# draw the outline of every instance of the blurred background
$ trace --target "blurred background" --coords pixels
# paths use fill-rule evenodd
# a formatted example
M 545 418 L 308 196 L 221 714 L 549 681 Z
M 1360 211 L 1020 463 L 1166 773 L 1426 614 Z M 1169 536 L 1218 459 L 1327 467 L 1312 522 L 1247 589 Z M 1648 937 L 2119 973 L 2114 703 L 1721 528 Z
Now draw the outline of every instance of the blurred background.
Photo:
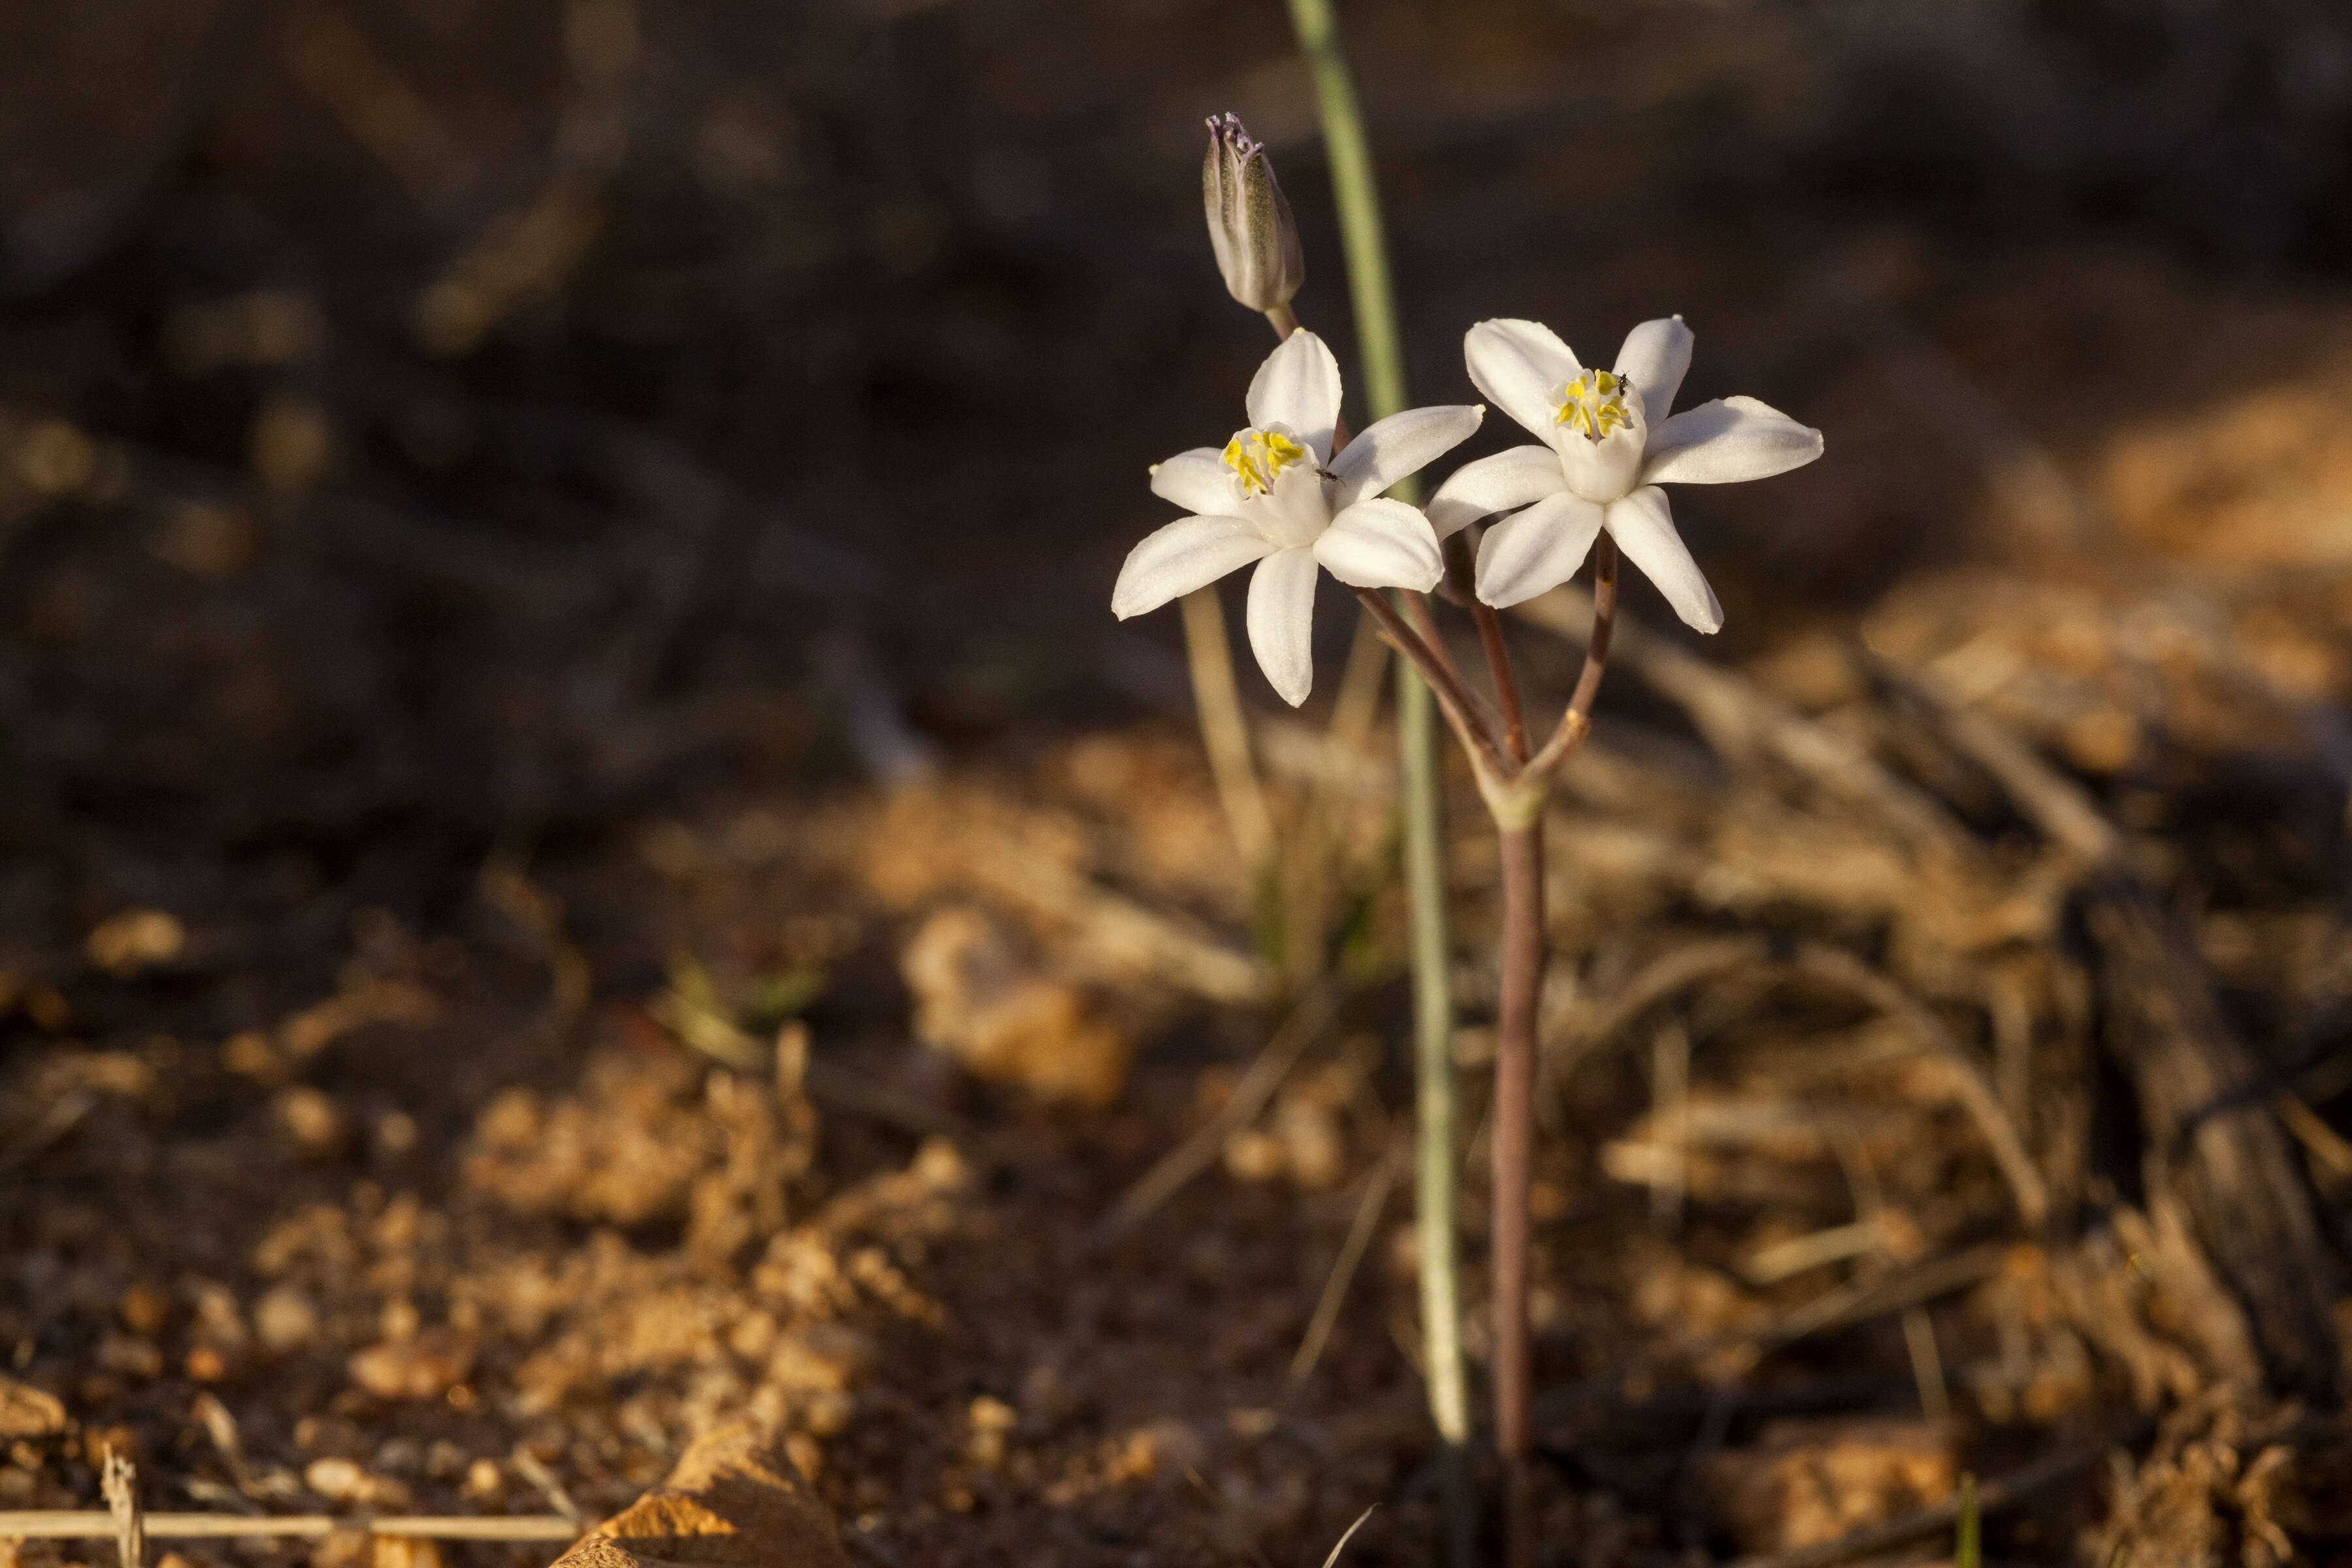
M 1350 323 L 1310 97 L 1278 9 L 881 1 L 864 5 L 92 4 L 7 8 L 0 107 L 0 419 L 7 765 L 19 800 L 127 837 L 316 861 L 330 881 L 381 851 L 415 878 L 510 829 L 586 822 L 692 775 L 791 776 L 836 764 L 844 705 L 905 716 L 904 745 L 957 749 L 1017 729 L 1183 706 L 1173 616 L 1118 626 L 1105 607 L 1118 561 L 1166 512 L 1143 489 L 1149 462 L 1226 433 L 1269 335 L 1223 295 L 1194 210 L 1202 117 L 1233 109 L 1271 146 L 1308 238 L 1302 315 L 1349 357 Z M 1458 333 L 1486 314 L 1535 316 L 1596 355 L 1644 316 L 1680 311 L 1699 333 L 1692 399 L 1745 391 L 1825 429 L 1833 459 L 1769 485 L 1689 494 L 1680 515 L 1730 611 L 1717 657 L 1754 655 L 1931 565 L 2028 560 L 2191 581 L 2224 597 L 2319 593 L 2352 539 L 2352 445 L 2332 413 L 2352 368 L 2352 22 L 2321 0 L 1908 5 L 1559 1 L 1437 10 L 1370 3 L 1347 17 L 1381 166 L 1416 395 L 1470 400 Z M 1328 603 L 1328 671 L 1353 617 Z
M 621 1507 L 715 1414 L 761 1411 L 878 1563 L 1315 1561 L 1370 1497 L 1396 1503 L 1351 1551 L 1426 1563 L 1437 1540 L 1393 1132 L 1410 1118 L 1387 751 L 1328 718 L 1356 616 L 1326 588 L 1316 695 L 1297 724 L 1241 660 L 1280 818 L 1322 869 L 1283 889 L 1291 979 L 1346 973 L 1348 1005 L 1279 1097 L 1223 1119 L 1277 1015 L 1254 1005 L 1274 940 L 1202 766 L 1177 617 L 1112 620 L 1109 588 L 1128 549 L 1167 518 L 1148 465 L 1230 433 L 1271 334 L 1224 294 L 1202 229 L 1203 118 L 1231 110 L 1269 146 L 1307 239 L 1300 314 L 1351 366 L 1353 334 L 1312 99 L 1279 5 L 1187 0 L 0 0 L 0 1506 L 90 1506 L 100 1439 L 135 1447 L 167 1507 Z M 1767 483 L 1681 490 L 1676 517 L 1729 614 L 1702 644 L 1635 579 L 1630 611 L 1738 687 L 1633 659 L 1562 795 L 1553 932 L 1559 1016 L 1538 1314 L 1556 1440 L 1546 1517 L 1595 1564 L 1782 1547 L 1949 1497 L 1958 1465 L 1992 1471 L 2266 1368 L 2281 1389 L 2332 1384 L 2331 1281 L 2283 1250 L 2290 1304 L 2223 1257 L 2259 1332 L 2147 1310 L 2139 1141 L 2207 1099 L 2139 1081 L 2132 998 L 2193 983 L 2208 1044 L 2242 1037 L 2305 1095 L 2291 1141 L 2263 1121 L 2294 1235 L 2344 1239 L 2352 962 L 2341 910 L 2352 552 L 2352 12 L 2336 0 L 1349 0 L 1343 10 L 1381 174 L 1416 400 L 1470 401 L 1460 333 L 1485 316 L 1535 317 L 1601 363 L 1636 321 L 1680 312 L 1698 337 L 1685 402 L 1747 393 L 1825 431 L 1826 460 Z M 1827 1040 L 1910 1061 L 1858 964 L 1933 1004 L 2039 1163 L 2055 1231 L 2032 1231 L 1949 1096 L 1899 1075 L 1859 1095 L 1894 1217 L 1816 1107 Z M 2187 961 L 2087 942 L 2049 800 L 1902 680 L 2003 727 L 2120 827 Z M 2190 1443 L 2304 1445 L 2277 1413 L 2205 1403 L 2118 1502 L 2089 1479 L 2000 1549 L 2053 1562 L 2113 1504 L 2100 1563 L 2189 1561 L 2132 1522 Z M 1660 1153 L 1706 1038 L 1713 1093 L 1769 1092 L 1773 1146 L 1688 1173 Z M 1482 1069 L 1492 861 L 1456 790 L 1465 1081 Z M 1207 1126 L 1210 1173 L 1107 1264 L 1088 1226 L 1154 1160 Z M 1788 1406 L 1934 1418 L 1769 1442 L 1706 1401 L 1759 1368 Z M 1650 967 L 1750 964 L 1622 1062 L 1580 1034 L 1684 1006 Z M 1804 1510 L 1775 1489 L 1784 1454 L 1860 1453 L 1865 1502 Z M 1895 1308 L 1801 1320 L 1822 1268 L 1856 1289 L 1945 1268 Z M 1574 647 L 1520 626 L 1537 708 L 1559 700 Z M 2267 1491 L 2196 1492 L 2272 1563 Z M 1878 795 L 1817 773 L 1828 735 L 1875 759 Z M 1699 1433 L 1743 1464 L 1692 1510 Z M 1782 711 L 1818 724 L 1794 750 L 1739 736 Z M 1849 955 L 1775 971 L 1792 941 Z

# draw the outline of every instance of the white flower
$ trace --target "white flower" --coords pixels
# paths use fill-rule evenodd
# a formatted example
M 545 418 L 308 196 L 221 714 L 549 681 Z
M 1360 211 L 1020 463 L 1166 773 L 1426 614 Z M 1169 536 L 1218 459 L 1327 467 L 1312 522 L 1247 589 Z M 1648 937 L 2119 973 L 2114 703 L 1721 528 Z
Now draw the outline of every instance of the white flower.
M 1550 329 L 1526 320 L 1493 320 L 1475 325 L 1465 336 L 1465 357 L 1472 380 L 1487 397 L 1546 444 L 1515 448 L 1465 465 L 1443 485 L 1429 506 L 1429 519 L 1442 539 L 1486 515 L 1525 508 L 1488 529 L 1477 554 L 1475 585 L 1479 599 L 1501 608 L 1535 597 L 1573 576 L 1602 529 L 1658 587 L 1685 624 L 1708 634 L 1722 626 L 1722 608 L 1675 528 L 1662 483 L 1726 483 L 1769 477 L 1811 462 L 1824 449 L 1822 435 L 1752 398 L 1733 396 L 1665 417 L 1690 362 L 1694 335 L 1678 317 L 1644 321 L 1627 334 L 1613 371 L 1587 371 Z
M 1129 553 L 1113 591 L 1112 610 L 1121 619 L 1148 612 L 1255 561 L 1246 616 L 1248 638 L 1269 681 L 1286 702 L 1299 705 L 1311 689 L 1311 626 L 1318 563 L 1352 587 L 1431 589 L 1444 574 L 1438 538 L 1420 510 L 1380 495 L 1475 432 L 1484 408 L 1454 405 L 1408 410 L 1371 425 L 1332 455 L 1342 388 L 1336 361 L 1319 337 L 1298 330 L 1276 349 L 1255 374 L 1245 400 L 1249 423 L 1223 447 L 1190 449 L 1152 468 L 1152 492 L 1193 512 L 1150 535 Z

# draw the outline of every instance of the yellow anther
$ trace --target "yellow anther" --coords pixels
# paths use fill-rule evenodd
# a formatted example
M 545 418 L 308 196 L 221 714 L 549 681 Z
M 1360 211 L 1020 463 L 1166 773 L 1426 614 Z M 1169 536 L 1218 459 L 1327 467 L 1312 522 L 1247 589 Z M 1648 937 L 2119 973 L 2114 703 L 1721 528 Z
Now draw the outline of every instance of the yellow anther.
M 1252 428 L 1242 432 L 1231 439 L 1221 458 L 1238 479 L 1244 497 L 1271 493 L 1280 472 L 1297 463 L 1312 459 L 1307 447 L 1276 430 Z
M 1623 396 L 1631 384 L 1609 371 L 1591 371 L 1564 384 L 1553 395 L 1555 423 L 1568 426 L 1598 442 L 1619 429 L 1630 428 L 1633 421 Z

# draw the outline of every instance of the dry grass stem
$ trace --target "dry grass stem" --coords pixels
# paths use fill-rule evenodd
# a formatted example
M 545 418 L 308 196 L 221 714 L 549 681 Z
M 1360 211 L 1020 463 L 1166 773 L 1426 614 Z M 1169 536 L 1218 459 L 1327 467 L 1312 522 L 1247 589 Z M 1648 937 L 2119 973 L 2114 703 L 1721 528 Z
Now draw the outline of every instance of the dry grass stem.
M 1106 1241 L 1131 1229 L 1194 1177 L 1215 1163 L 1231 1133 L 1256 1118 L 1306 1051 L 1328 1026 L 1344 994 L 1338 981 L 1327 977 L 1297 1001 L 1215 1114 L 1163 1157 L 1117 1202 L 1097 1233 Z
M 1228 629 L 1221 600 L 1213 585 L 1184 595 L 1180 601 L 1195 706 L 1217 794 L 1239 853 L 1246 865 L 1257 872 L 1272 864 L 1277 838 L 1272 815 L 1252 762 L 1248 724 L 1235 682 Z
M 138 1494 L 135 1467 L 129 1458 L 110 1447 L 105 1453 L 101 1468 L 101 1490 L 105 1500 L 116 1545 L 120 1568 L 145 1568 L 147 1552 L 145 1525 Z
M 1365 1189 L 1290 1368 L 1290 1381 L 1295 1384 L 1306 1382 L 1312 1375 L 1337 1321 L 1360 1264 L 1376 1231 L 1378 1222 L 1397 1179 L 1410 1159 L 1406 1145 L 1395 1142 L 1366 1179 Z
M 355 1516 L 308 1515 L 263 1516 L 169 1512 L 142 1515 L 143 1536 L 160 1540 L 316 1538 L 356 1531 L 377 1536 L 435 1540 L 528 1542 L 568 1542 L 577 1539 L 584 1527 L 578 1521 L 560 1516 Z M 115 1514 L 98 1510 L 0 1510 L 0 1542 L 41 1539 L 120 1539 Z

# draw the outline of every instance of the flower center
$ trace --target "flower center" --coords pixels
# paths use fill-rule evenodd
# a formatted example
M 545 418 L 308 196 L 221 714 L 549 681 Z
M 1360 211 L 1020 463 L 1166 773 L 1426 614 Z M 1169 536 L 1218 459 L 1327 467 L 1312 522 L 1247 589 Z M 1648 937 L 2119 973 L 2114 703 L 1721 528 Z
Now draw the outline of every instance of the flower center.
M 1272 493 L 1278 474 L 1295 464 L 1312 461 L 1312 454 L 1302 443 L 1275 428 L 1248 428 L 1235 435 L 1223 451 L 1221 460 L 1237 478 L 1244 498 Z
M 1631 388 L 1630 382 L 1608 371 L 1589 371 L 1556 389 L 1552 395 L 1556 423 L 1576 430 L 1596 443 L 1620 429 L 1631 428 L 1633 420 L 1623 396 Z

